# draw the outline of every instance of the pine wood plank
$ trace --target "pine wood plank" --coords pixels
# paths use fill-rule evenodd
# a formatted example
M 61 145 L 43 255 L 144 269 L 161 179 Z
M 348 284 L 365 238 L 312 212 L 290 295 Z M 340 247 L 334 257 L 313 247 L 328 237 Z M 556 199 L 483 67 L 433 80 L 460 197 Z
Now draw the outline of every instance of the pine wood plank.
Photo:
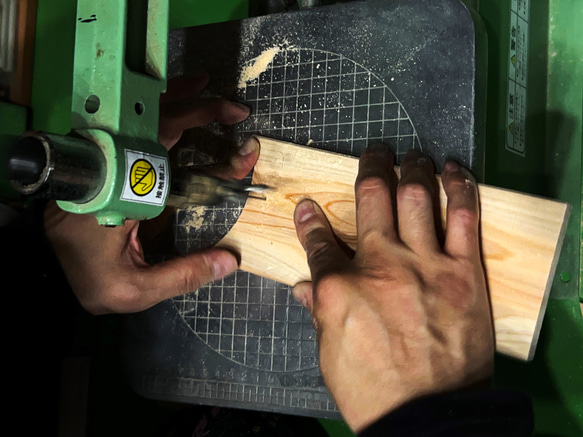
M 267 193 L 267 200 L 249 199 L 236 224 L 218 245 L 237 251 L 241 257 L 241 269 L 291 285 L 311 278 L 305 254 L 297 239 L 293 219 L 294 206 L 302 199 L 308 197 L 318 202 L 325 212 L 337 235 L 354 248 L 356 241 L 354 185 L 359 161 L 355 158 L 265 138 L 259 138 L 261 145 L 260 158 L 254 170 L 253 182 L 276 187 L 275 191 Z M 533 357 L 570 209 L 569 204 L 484 185 L 480 185 L 482 248 L 491 298 L 498 352 L 528 361 Z M 438 176 L 443 222 L 445 223 L 446 196 Z

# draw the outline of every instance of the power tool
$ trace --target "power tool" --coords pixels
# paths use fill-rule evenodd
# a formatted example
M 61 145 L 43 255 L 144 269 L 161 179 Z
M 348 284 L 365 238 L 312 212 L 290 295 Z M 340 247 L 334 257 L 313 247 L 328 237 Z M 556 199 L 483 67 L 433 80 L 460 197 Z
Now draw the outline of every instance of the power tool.
M 244 200 L 250 193 L 264 191 L 267 187 L 247 185 L 241 182 L 220 179 L 202 172 L 172 172 L 167 150 L 158 142 L 159 96 L 166 91 L 169 8 L 168 0 L 114 0 L 106 1 L 78 0 L 75 45 L 71 131 L 67 136 L 35 131 L 25 133 L 13 147 L 8 164 L 8 174 L 14 188 L 21 194 L 56 200 L 60 208 L 71 213 L 94 215 L 100 225 L 113 226 L 123 225 L 126 219 L 143 220 L 153 218 L 160 214 L 167 205 L 185 207 L 191 204 L 210 205 L 226 199 Z

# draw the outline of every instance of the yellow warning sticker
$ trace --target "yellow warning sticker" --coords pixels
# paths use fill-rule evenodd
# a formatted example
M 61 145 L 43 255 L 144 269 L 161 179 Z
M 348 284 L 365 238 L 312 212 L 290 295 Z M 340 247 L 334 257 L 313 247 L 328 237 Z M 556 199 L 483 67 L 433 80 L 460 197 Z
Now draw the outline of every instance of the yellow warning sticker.
M 133 163 L 129 175 L 130 181 L 129 181 L 132 192 L 139 196 L 145 196 L 153 190 L 156 184 L 156 172 L 152 164 L 148 161 L 144 159 L 139 159 Z
M 160 206 L 164 205 L 168 192 L 169 186 L 168 181 L 169 175 L 168 162 L 166 157 L 130 150 L 126 150 L 126 166 L 124 186 L 121 195 L 122 200 L 138 203 L 151 204 Z

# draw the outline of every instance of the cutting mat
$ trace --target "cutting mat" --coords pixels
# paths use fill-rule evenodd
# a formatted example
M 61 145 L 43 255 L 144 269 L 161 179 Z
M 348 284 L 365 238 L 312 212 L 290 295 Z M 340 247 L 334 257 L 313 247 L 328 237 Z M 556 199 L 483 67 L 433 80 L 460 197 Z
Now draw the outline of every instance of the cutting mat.
M 479 125 L 475 80 L 477 75 L 475 30 L 471 15 L 459 0 L 439 0 L 429 5 L 422 1 L 388 0 L 343 4 L 311 10 L 175 31 L 171 34 L 169 68 L 171 76 L 188 75 L 203 67 L 211 74 L 210 92 L 245 102 L 252 108 L 252 117 L 232 129 L 214 125 L 205 131 L 196 130 L 185 135 L 179 161 L 184 164 L 214 162 L 213 149 L 226 138 L 239 142 L 253 133 L 356 156 L 374 141 L 389 143 L 399 160 L 412 147 L 428 152 L 439 166 L 449 157 L 456 158 L 480 175 L 483 171 L 481 138 L 476 136 Z M 316 339 L 309 312 L 295 302 L 288 286 L 240 271 L 234 275 L 126 319 L 124 361 L 134 389 L 149 397 L 335 418 L 340 417 L 318 371 Z M 183 254 L 218 242 L 236 222 L 244 203 L 230 203 L 213 207 L 177 211 L 174 224 L 175 246 Z

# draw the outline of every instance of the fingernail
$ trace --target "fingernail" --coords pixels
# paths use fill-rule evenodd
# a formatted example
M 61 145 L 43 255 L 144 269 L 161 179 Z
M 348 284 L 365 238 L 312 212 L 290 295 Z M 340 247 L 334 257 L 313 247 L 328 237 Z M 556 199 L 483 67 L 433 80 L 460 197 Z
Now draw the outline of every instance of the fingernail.
M 237 102 L 232 102 L 234 106 L 238 107 L 240 109 L 245 112 L 245 113 L 250 114 L 251 110 L 252 109 L 248 106 L 244 104 Z
M 220 257 L 220 258 L 212 263 L 213 275 L 214 279 L 219 279 L 237 270 L 238 268 L 238 264 L 236 259 L 233 255 L 229 255 Z
M 310 200 L 302 200 L 297 206 L 295 212 L 295 217 L 297 222 L 301 224 L 305 222 L 312 217 L 315 213 L 314 203 Z
M 242 156 L 246 156 L 256 151 L 259 147 L 259 142 L 255 137 L 251 137 L 244 142 L 238 150 L 238 155 Z

